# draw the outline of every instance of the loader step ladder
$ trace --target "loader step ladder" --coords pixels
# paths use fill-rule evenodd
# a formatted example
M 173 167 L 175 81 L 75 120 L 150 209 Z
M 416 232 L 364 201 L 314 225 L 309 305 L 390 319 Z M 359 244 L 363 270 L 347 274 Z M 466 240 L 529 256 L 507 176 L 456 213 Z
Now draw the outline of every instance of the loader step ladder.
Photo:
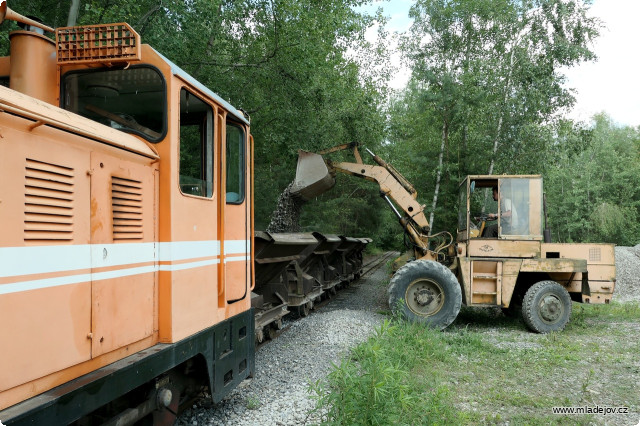
M 473 305 L 496 305 L 501 303 L 501 289 L 502 267 L 502 262 L 498 261 L 486 261 L 473 261 L 471 264 L 471 301 Z

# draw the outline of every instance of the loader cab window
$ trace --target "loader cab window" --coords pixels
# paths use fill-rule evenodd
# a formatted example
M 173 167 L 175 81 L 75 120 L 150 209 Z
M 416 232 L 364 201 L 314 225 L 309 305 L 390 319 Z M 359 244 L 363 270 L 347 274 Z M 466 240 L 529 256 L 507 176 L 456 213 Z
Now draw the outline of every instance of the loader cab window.
M 507 237 L 515 237 L 525 239 L 541 239 L 543 231 L 542 186 L 542 178 L 506 178 L 500 180 L 501 203 L 505 204 L 509 201 L 513 210 L 517 215 L 501 229 L 501 234 Z M 504 205 L 500 209 L 505 210 L 506 206 Z
M 158 70 L 149 66 L 132 66 L 126 69 L 106 69 L 70 72 L 63 77 L 61 102 L 63 108 L 116 129 L 141 136 L 151 142 L 159 142 L 164 136 L 166 129 L 166 87 L 164 79 Z
M 475 238 L 482 237 L 493 238 L 491 230 L 497 233 L 498 238 L 517 240 L 537 240 L 542 239 L 543 218 L 542 203 L 542 177 L 507 177 L 498 179 L 478 178 L 469 181 L 469 238 Z M 467 185 L 461 185 L 460 192 L 460 203 L 459 230 L 464 230 L 467 222 L 466 211 L 466 203 Z M 487 219 L 487 215 L 496 213 L 500 211 L 500 216 L 497 220 Z M 497 188 L 497 200 L 493 198 L 494 188 Z
M 213 197 L 213 139 L 214 131 L 212 107 L 185 89 L 182 89 L 180 95 L 180 149 L 179 182 L 180 188 L 183 194 L 209 198 Z
M 489 213 L 496 213 L 498 210 L 498 202 L 493 197 L 493 187 L 498 185 L 497 179 L 487 180 L 477 179 L 470 181 L 470 196 L 469 200 L 470 210 L 470 219 L 469 221 L 471 230 L 470 235 L 472 238 L 477 237 L 481 237 L 490 223 L 484 219 Z
M 245 195 L 245 176 L 246 172 L 245 167 L 246 162 L 245 157 L 245 135 L 242 127 L 233 123 L 227 122 L 226 131 L 226 202 L 230 204 L 240 204 L 244 201 Z

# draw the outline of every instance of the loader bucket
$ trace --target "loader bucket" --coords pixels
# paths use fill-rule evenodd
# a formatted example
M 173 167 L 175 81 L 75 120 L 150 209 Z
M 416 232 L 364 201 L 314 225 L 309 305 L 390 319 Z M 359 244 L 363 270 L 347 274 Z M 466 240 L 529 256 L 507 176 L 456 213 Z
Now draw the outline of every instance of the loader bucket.
M 291 190 L 291 194 L 307 201 L 331 189 L 335 184 L 335 178 L 328 168 L 322 156 L 317 154 L 301 150 L 299 150 L 299 155 L 295 179 Z

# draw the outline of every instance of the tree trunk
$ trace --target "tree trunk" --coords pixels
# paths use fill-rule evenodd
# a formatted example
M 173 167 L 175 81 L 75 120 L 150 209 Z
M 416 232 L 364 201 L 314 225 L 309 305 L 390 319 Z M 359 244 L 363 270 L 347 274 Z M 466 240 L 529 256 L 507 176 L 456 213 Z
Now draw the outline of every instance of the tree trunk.
M 432 209 L 429 220 L 430 232 L 434 229 L 434 216 L 438 198 L 440 184 L 443 165 L 443 159 L 445 148 L 446 142 L 448 139 L 448 123 L 446 117 L 443 121 L 442 136 L 437 173 L 433 201 L 432 205 Z
M 510 63 L 504 89 L 504 93 L 503 104 L 500 109 L 499 117 L 496 131 L 494 139 L 493 148 L 490 162 L 490 166 L 488 172 L 489 175 L 493 174 L 493 172 L 495 161 L 495 157 L 497 153 L 505 111 L 509 93 L 512 73 L 515 59 L 514 55 L 517 42 L 512 48 L 510 58 Z
M 68 16 L 67 22 L 67 26 L 70 27 L 75 26 L 76 24 L 77 19 L 80 5 L 80 0 L 71 0 L 71 3 Z

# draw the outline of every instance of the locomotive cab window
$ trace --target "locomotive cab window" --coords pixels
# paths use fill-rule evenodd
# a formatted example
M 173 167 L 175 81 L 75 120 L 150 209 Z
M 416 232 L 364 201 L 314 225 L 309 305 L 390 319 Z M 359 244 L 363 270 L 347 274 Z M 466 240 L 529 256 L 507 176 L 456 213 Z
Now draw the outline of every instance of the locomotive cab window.
M 226 202 L 232 204 L 239 204 L 244 201 L 245 193 L 245 137 L 243 129 L 239 126 L 235 124 L 227 122 L 226 131 Z
M 179 185 L 183 194 L 211 198 L 213 194 L 213 113 L 212 107 L 185 89 L 181 89 L 180 98 L 180 158 Z
M 63 79 L 62 108 L 116 129 L 141 136 L 151 142 L 158 142 L 163 138 L 166 127 L 166 91 L 164 79 L 157 69 L 147 66 L 133 66 L 126 69 L 104 69 L 67 73 Z

